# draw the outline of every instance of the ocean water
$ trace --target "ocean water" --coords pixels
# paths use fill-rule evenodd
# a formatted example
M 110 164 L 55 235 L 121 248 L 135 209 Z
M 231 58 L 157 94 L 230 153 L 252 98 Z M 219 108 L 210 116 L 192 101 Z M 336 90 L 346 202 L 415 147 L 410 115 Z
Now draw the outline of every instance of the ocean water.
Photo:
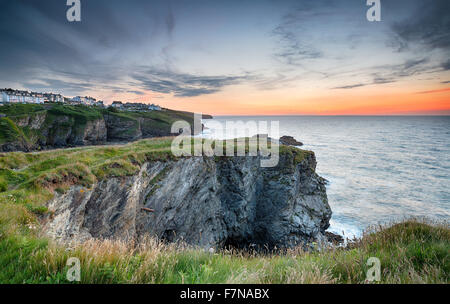
M 333 212 L 330 230 L 342 234 L 348 237 L 359 236 L 368 226 L 386 223 L 410 217 L 425 217 L 436 220 L 450 220 L 450 117 L 418 117 L 402 116 L 398 117 L 360 116 L 266 116 L 258 117 L 226 116 L 204 121 L 205 126 L 211 129 L 205 130 L 203 136 L 212 137 L 222 137 L 214 134 L 214 122 L 225 124 L 226 120 L 236 121 L 279 121 L 280 136 L 289 134 L 305 144 L 302 148 L 314 151 L 318 162 L 317 173 L 329 181 L 327 188 L 328 199 Z M 246 134 L 240 129 L 236 136 L 255 135 Z

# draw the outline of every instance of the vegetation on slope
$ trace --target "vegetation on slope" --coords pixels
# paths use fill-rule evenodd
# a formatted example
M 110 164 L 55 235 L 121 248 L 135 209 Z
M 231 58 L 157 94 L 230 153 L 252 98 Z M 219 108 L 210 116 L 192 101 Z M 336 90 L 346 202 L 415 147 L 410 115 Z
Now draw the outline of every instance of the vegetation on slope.
M 171 152 L 172 137 L 162 137 L 147 140 L 143 140 L 123 145 L 84 147 L 31 153 L 13 152 L 0 154 L 0 202 L 11 201 L 17 202 L 28 206 L 42 205 L 48 200 L 34 199 L 36 194 L 39 198 L 44 193 L 46 198 L 55 189 L 76 184 L 88 186 L 97 181 L 110 177 L 114 177 L 134 175 L 140 168 L 142 164 L 148 161 L 160 161 L 173 160 L 177 158 Z M 293 165 L 302 161 L 306 156 L 314 153 L 292 147 L 280 146 L 280 153 L 289 155 Z M 205 140 L 198 142 L 191 138 L 193 154 L 196 144 L 202 144 Z M 249 142 L 246 138 L 244 151 L 249 152 Z M 223 142 L 224 154 L 226 153 L 226 142 Z M 238 144 L 235 139 L 235 154 Z M 221 141 L 212 143 L 213 147 Z
M 16 125 L 10 118 L 6 117 L 2 117 L 1 119 L 0 117 L 0 144 L 7 142 L 11 142 L 20 140 L 24 135 L 20 128 L 16 126 Z
M 88 187 L 94 182 L 111 176 L 124 176 L 134 174 L 145 161 L 176 159 L 169 150 L 173 138 L 160 138 L 116 146 L 87 147 L 34 153 L 0 153 L 0 283 L 66 283 L 67 261 L 69 257 L 78 257 L 81 262 L 81 283 L 88 283 L 305 283 L 365 283 L 368 257 L 377 257 L 381 260 L 382 270 L 381 280 L 385 283 L 447 283 L 449 279 L 450 230 L 447 224 L 432 224 L 411 220 L 390 227 L 380 228 L 365 235 L 362 239 L 352 243 L 346 248 L 334 248 L 312 252 L 304 252 L 298 248 L 279 254 L 263 254 L 225 250 L 214 254 L 177 244 L 164 244 L 152 238 L 142 244 L 137 245 L 115 241 L 92 241 L 69 249 L 54 243 L 42 235 L 39 228 L 39 215 L 49 212 L 44 204 L 57 192 L 64 192 L 70 185 L 79 184 Z M 289 147 L 282 147 L 282 152 L 292 156 L 293 165 L 312 152 Z
M 37 105 L 35 104 L 8 104 L 0 107 L 0 144 L 11 143 L 18 143 L 18 148 L 22 142 L 24 147 L 35 149 L 39 148 L 37 145 L 40 139 L 45 139 L 46 136 L 55 137 L 64 137 L 64 134 L 71 134 L 71 138 L 83 138 L 84 131 L 88 122 L 102 119 L 106 116 L 116 118 L 117 121 L 131 122 L 129 127 L 124 130 L 124 134 L 120 133 L 124 138 L 130 140 L 140 136 L 142 131 L 142 137 L 149 137 L 169 135 L 170 133 L 172 124 L 176 121 L 183 120 L 193 125 L 194 121 L 194 117 L 193 113 L 171 110 L 144 112 L 121 111 L 114 108 L 103 108 L 91 106 L 76 105 L 54 104 Z M 20 126 L 18 122 L 23 119 L 32 116 L 43 114 L 45 120 L 38 130 Z
M 87 122 L 96 120 L 102 118 L 102 109 L 97 107 L 76 106 L 72 106 L 66 105 L 58 104 L 46 110 L 50 115 L 53 120 L 58 117 L 65 116 L 70 117 L 73 121 L 73 125 L 80 126 L 84 126 Z
M 7 116 L 16 116 L 27 115 L 31 113 L 37 113 L 35 112 L 45 111 L 45 107 L 43 105 L 33 104 L 6 104 L 0 107 L 0 113 L 4 114 Z
M 113 108 L 103 109 L 103 114 L 123 120 L 127 121 L 134 122 L 134 126 L 127 130 L 132 135 L 140 127 L 144 137 L 153 137 L 157 135 L 169 135 L 171 132 L 171 128 L 174 122 L 182 120 L 188 122 L 192 127 L 194 124 L 194 117 L 193 113 L 171 110 L 159 111 L 141 112 L 123 111 Z
M 449 245 L 450 231 L 448 226 L 411 221 L 407 221 L 367 235 L 349 248 L 332 248 L 320 251 L 306 252 L 294 249 L 280 254 L 275 253 L 262 255 L 254 252 L 244 252 L 225 250 L 212 254 L 203 250 L 190 248 L 179 244 L 165 244 L 151 238 L 138 245 L 116 241 L 89 241 L 81 245 L 68 249 L 44 239 L 31 236 L 32 233 L 12 234 L 2 233 L 0 237 L 0 283 L 67 283 L 66 274 L 69 268 L 66 264 L 69 257 L 77 257 L 81 263 L 81 283 L 283 283 L 366 283 L 367 260 L 371 257 L 378 257 L 381 261 L 381 283 L 449 283 Z M 13 210 L 14 221 L 23 225 L 23 231 L 35 229 L 27 217 L 19 216 L 20 212 Z M 0 224 L 11 220 L 11 213 L 5 214 L 3 207 L 0 211 Z

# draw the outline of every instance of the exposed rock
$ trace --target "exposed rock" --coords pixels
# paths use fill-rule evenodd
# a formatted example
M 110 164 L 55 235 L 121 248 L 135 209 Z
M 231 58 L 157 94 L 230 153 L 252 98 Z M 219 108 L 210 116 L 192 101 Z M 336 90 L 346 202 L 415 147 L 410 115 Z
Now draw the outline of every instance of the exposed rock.
M 100 119 L 96 120 L 87 122 L 86 126 L 84 129 L 83 139 L 83 144 L 86 145 L 91 145 L 102 144 L 106 142 L 107 140 L 107 131 L 106 124 L 104 119 Z
M 7 143 L 0 145 L 0 152 L 9 152 L 20 151 L 29 152 L 33 150 L 33 147 L 30 147 L 26 142 L 20 141 L 17 141 L 13 142 Z
M 145 113 L 113 112 L 104 110 L 100 111 L 93 109 L 91 115 L 86 114 L 86 108 L 82 114 L 69 107 L 65 113 L 64 108 L 51 112 L 51 105 L 47 105 L 48 109 L 44 109 L 27 114 L 8 116 L 2 115 L 11 120 L 13 124 L 9 122 L 5 123 L 6 127 L 10 125 L 12 136 L 0 142 L 0 151 L 6 152 L 17 151 L 23 151 L 27 152 L 37 150 L 89 145 L 95 145 L 109 143 L 128 142 L 146 138 L 158 137 L 171 135 L 171 126 L 174 121 L 183 120 L 194 126 L 194 118 L 193 113 L 166 110 L 167 115 L 162 117 L 156 116 L 152 118 Z M 194 134 L 201 132 L 201 128 L 196 130 L 192 127 Z M 196 123 L 201 126 L 201 121 Z M 0 132 L 6 132 L 4 128 Z
M 131 141 L 136 140 L 142 137 L 142 133 L 141 131 L 139 122 L 137 120 L 121 117 L 115 114 L 112 114 L 104 116 L 106 122 L 107 130 L 107 137 L 108 141 L 112 142 L 117 141 Z
M 155 125 L 155 120 L 147 118 L 141 118 L 143 119 L 139 119 L 141 133 L 143 138 L 148 138 L 166 136 L 170 136 L 171 134 L 168 129 L 162 128 L 158 128 L 156 123 Z
M 44 113 L 32 113 L 34 114 L 22 116 L 14 119 L 15 123 L 20 127 L 27 127 L 34 130 L 40 129 L 43 125 L 46 119 L 46 114 Z
M 341 235 L 337 234 L 327 231 L 325 233 L 325 237 L 327 238 L 328 242 L 329 242 L 335 245 L 339 245 L 343 243 L 344 243 L 344 239 Z
M 283 136 L 279 139 L 279 143 L 284 145 L 293 146 L 303 146 L 303 143 L 296 140 L 294 137 L 290 136 Z
M 86 189 L 79 186 L 73 187 L 62 195 L 58 195 L 48 204 L 53 216 L 46 221 L 45 228 L 48 234 L 63 241 L 80 241 L 92 238 L 138 239 L 147 234 L 153 235 L 170 242 L 183 240 L 189 244 L 199 246 L 206 249 L 227 246 L 245 247 L 253 244 L 270 247 L 289 247 L 307 244 L 311 241 L 324 238 L 325 231 L 328 227 L 331 214 L 323 181 L 315 172 L 316 161 L 312 152 L 301 162 L 294 165 L 293 154 L 281 154 L 278 167 L 271 168 L 260 168 L 260 157 L 228 157 L 216 158 L 200 157 L 184 158 L 174 161 L 145 163 L 137 175 L 129 177 L 113 178 L 99 182 L 90 189 Z

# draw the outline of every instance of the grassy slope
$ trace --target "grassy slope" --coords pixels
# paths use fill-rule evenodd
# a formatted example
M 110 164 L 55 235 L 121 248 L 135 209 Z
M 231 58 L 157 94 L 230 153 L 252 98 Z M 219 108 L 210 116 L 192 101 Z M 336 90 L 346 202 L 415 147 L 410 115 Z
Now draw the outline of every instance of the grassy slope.
M 33 104 L 6 104 L 0 107 L 0 113 L 6 114 L 8 116 L 14 116 L 29 115 L 27 114 L 43 111 L 45 110 L 45 107 L 41 105 Z
M 1 119 L 0 117 L 0 144 L 2 143 L 11 142 L 19 140 L 23 136 L 23 132 L 21 132 L 20 128 L 16 126 L 16 125 L 10 118 L 6 117 L 2 117 Z
M 17 152 L 0 154 L 0 203 L 12 202 L 27 206 L 31 210 L 35 208 L 42 208 L 54 190 L 60 191 L 74 184 L 88 186 L 96 181 L 111 177 L 134 175 L 143 163 L 149 161 L 177 159 L 171 152 L 172 137 L 162 137 L 139 141 L 125 145 L 97 146 L 54 150 L 42 152 L 27 153 Z M 280 152 L 290 155 L 293 160 L 293 164 L 302 161 L 304 157 L 313 152 L 297 149 L 292 147 L 280 146 Z M 246 147 L 248 151 L 248 141 Z
M 150 282 L 161 283 L 217 283 L 232 282 L 257 283 L 363 283 L 365 279 L 366 260 L 373 256 L 380 258 L 382 265 L 382 281 L 389 283 L 449 282 L 450 231 L 448 226 L 427 224 L 414 221 L 407 222 L 369 234 L 348 248 L 306 253 L 299 250 L 293 250 L 281 255 L 260 255 L 225 251 L 212 255 L 203 251 L 162 244 L 152 239 L 138 248 L 119 242 L 93 241 L 69 251 L 53 243 L 40 235 L 38 215 L 48 212 L 44 203 L 52 197 L 55 191 L 64 191 L 72 184 L 89 185 L 95 181 L 111 176 L 133 175 L 144 161 L 165 160 L 175 158 L 170 152 L 171 138 L 158 138 L 120 146 L 88 147 L 33 153 L 7 153 L 0 155 L 0 283 L 52 283 L 65 282 L 66 262 L 69 257 L 79 257 L 82 265 L 82 283 Z M 300 160 L 310 152 L 283 146 L 282 153 L 292 154 L 294 163 Z
M 27 104 L 14 104 L 10 105 L 5 105 L 0 107 L 0 113 L 8 116 L 0 118 L 0 144 L 11 142 L 21 141 L 26 142 L 30 142 L 30 137 L 34 136 L 32 135 L 28 129 L 24 129 L 17 126 L 14 120 L 29 115 L 33 115 L 37 113 L 45 112 L 45 108 L 41 105 Z
M 134 129 L 131 129 L 127 132 L 134 133 L 136 128 L 138 128 L 139 124 L 141 125 L 141 130 L 145 130 L 150 131 L 150 130 L 154 133 L 169 134 L 173 123 L 180 120 L 184 120 L 193 126 L 194 120 L 193 113 L 189 113 L 185 112 L 170 110 L 162 111 L 140 112 L 119 111 L 111 109 L 108 109 L 103 111 L 105 115 L 106 114 L 118 117 L 122 119 L 127 120 L 134 121 L 135 125 Z
M 61 131 L 65 128 L 75 128 L 75 132 L 82 132 L 87 122 L 101 118 L 106 114 L 116 116 L 126 120 L 130 120 L 136 122 L 136 129 L 139 125 L 138 120 L 145 118 L 143 127 L 149 130 L 158 130 L 162 133 L 169 133 L 172 123 L 178 120 L 184 120 L 192 124 L 193 122 L 193 114 L 184 112 L 169 110 L 165 111 L 137 112 L 120 111 L 95 107 L 78 106 L 74 106 L 58 104 L 45 105 L 23 104 L 13 104 L 0 106 L 0 113 L 8 116 L 0 118 L 0 144 L 18 141 L 31 142 L 38 139 L 40 135 L 39 130 L 29 130 L 25 128 L 18 127 L 14 121 L 28 115 L 32 115 L 36 113 L 48 113 L 43 128 L 50 126 L 58 117 L 66 116 L 71 119 L 65 124 L 59 124 L 58 130 L 52 130 L 55 132 Z M 135 130 L 129 130 L 130 133 Z
M 21 141 L 31 144 L 38 139 L 41 135 L 39 130 L 31 130 L 28 128 L 23 128 L 16 125 L 16 121 L 26 116 L 30 116 L 39 113 L 47 113 L 46 119 L 43 126 L 45 128 L 52 124 L 54 120 L 64 115 L 69 117 L 70 119 L 67 123 L 59 125 L 58 130 L 53 130 L 56 132 L 66 128 L 70 128 L 76 126 L 76 132 L 82 130 L 88 121 L 98 119 L 102 117 L 100 109 L 93 108 L 89 108 L 82 106 L 69 106 L 57 104 L 50 106 L 46 105 L 22 104 L 12 104 L 0 107 L 0 113 L 7 115 L 8 116 L 0 119 L 0 144 L 12 142 Z

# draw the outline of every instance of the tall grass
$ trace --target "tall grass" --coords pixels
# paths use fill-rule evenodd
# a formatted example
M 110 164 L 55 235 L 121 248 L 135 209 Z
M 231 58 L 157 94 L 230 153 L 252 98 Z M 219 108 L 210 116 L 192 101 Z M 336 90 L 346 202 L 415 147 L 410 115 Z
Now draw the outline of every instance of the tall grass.
M 361 239 L 351 242 L 344 248 L 340 247 L 308 252 L 296 248 L 280 253 L 261 254 L 256 252 L 225 250 L 212 254 L 204 250 L 180 244 L 166 244 L 149 237 L 138 243 L 107 240 L 91 240 L 85 243 L 71 246 L 58 244 L 46 238 L 40 230 L 39 215 L 50 212 L 45 207 L 47 201 L 53 197 L 55 191 L 64 193 L 73 183 L 88 186 L 96 181 L 113 176 L 133 175 L 145 161 L 163 161 L 175 158 L 170 152 L 171 138 L 158 138 L 120 146 L 87 147 L 35 153 L 0 153 L 0 283 L 67 283 L 66 274 L 69 267 L 65 264 L 70 257 L 78 257 L 81 263 L 81 283 L 366 283 L 367 260 L 372 256 L 381 260 L 381 283 L 448 283 L 450 270 L 449 254 L 450 250 L 450 229 L 447 223 L 431 223 L 414 219 L 384 227 L 375 227 L 365 233 Z M 287 153 L 295 164 L 311 153 L 293 148 L 283 148 L 282 153 Z
M 332 283 L 366 283 L 367 261 L 369 257 L 378 257 L 381 261 L 381 283 L 449 283 L 449 249 L 450 231 L 448 225 L 427 223 L 415 220 L 409 220 L 390 227 L 382 227 L 365 235 L 345 248 L 330 248 L 320 251 L 306 252 L 299 248 L 280 253 L 263 254 L 232 250 L 223 250 L 213 254 L 201 249 L 192 248 L 182 244 L 167 244 L 150 237 L 138 243 L 107 240 L 93 240 L 68 248 L 41 238 L 29 235 L 11 234 L 0 236 L 0 283 L 67 283 L 66 274 L 69 267 L 65 264 L 70 257 L 77 257 L 81 263 L 81 283 L 107 284 L 112 283 L 278 283 L 286 284 L 299 283 L 327 284 Z M 29 226 L 28 218 L 20 214 L 20 222 Z

